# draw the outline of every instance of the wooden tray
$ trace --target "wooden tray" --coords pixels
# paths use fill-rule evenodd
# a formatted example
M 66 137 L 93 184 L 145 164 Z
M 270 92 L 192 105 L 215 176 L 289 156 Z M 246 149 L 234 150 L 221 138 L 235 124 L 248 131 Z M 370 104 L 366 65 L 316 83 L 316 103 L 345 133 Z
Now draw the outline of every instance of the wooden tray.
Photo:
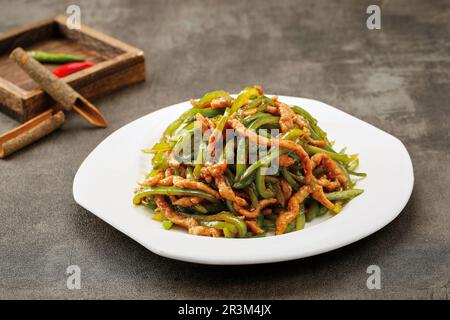
M 52 19 L 45 20 L 11 32 L 0 35 L 0 110 L 19 121 L 24 122 L 49 108 L 54 102 L 37 84 L 12 61 L 7 57 L 14 48 L 21 46 L 26 50 L 43 50 L 53 52 L 69 53 L 84 57 L 88 61 L 95 62 L 94 66 L 68 76 L 63 79 L 84 96 L 89 99 L 95 98 L 106 95 L 120 88 L 145 80 L 145 60 L 143 52 L 138 49 L 83 25 L 80 30 L 71 30 L 66 27 L 66 18 L 61 15 Z M 57 65 L 46 64 L 47 68 L 54 69 Z

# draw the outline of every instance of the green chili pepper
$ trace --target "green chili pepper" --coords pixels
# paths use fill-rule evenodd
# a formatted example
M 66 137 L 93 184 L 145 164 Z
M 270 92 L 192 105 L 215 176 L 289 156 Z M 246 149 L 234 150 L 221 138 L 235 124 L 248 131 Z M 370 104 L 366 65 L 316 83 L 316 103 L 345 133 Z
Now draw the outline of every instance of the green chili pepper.
M 163 228 L 167 230 L 171 229 L 173 225 L 173 223 L 169 220 L 166 220 L 162 221 Z
M 252 97 L 257 97 L 261 95 L 259 91 L 256 88 L 252 87 L 247 87 L 242 91 L 234 101 L 232 106 L 231 109 L 231 113 L 235 112 L 242 107 L 247 104 Z
M 367 177 L 367 174 L 365 173 L 361 173 L 352 171 L 348 171 L 349 174 L 354 176 L 363 177 Z
M 285 233 L 289 233 L 293 231 L 296 225 L 296 220 L 294 219 L 286 228 L 284 233 L 287 234 Z
M 193 170 L 193 174 L 195 178 L 195 179 L 199 179 L 200 177 L 202 165 L 204 164 L 204 161 L 206 153 L 206 149 L 207 143 L 204 141 L 202 141 L 199 147 L 197 157 L 195 162 L 195 166 Z
M 203 198 L 212 202 L 217 202 L 218 200 L 212 195 L 208 193 L 199 190 L 189 189 L 184 189 L 173 187 L 150 187 L 144 189 L 136 194 L 133 199 L 133 203 L 136 205 L 140 204 L 142 199 L 150 195 L 165 195 L 188 196 L 197 196 Z
M 226 212 L 222 212 L 217 214 L 208 216 L 197 216 L 199 215 L 194 216 L 197 220 L 202 221 L 214 221 L 216 220 L 228 222 L 236 226 L 236 227 L 238 231 L 239 237 L 244 238 L 247 232 L 247 227 L 245 223 L 242 220 L 231 214 Z
M 312 201 L 311 204 L 305 214 L 306 222 L 310 222 L 315 218 L 318 216 L 319 211 L 319 207 L 318 202 L 314 201 Z
M 265 179 L 267 182 L 269 187 L 272 191 L 274 193 L 275 197 L 278 201 L 278 202 L 283 208 L 285 205 L 285 199 L 284 194 L 280 186 L 280 182 L 276 177 L 272 176 L 266 176 Z
M 219 98 L 224 98 L 229 101 L 232 101 L 232 98 L 228 92 L 224 91 L 214 91 L 212 92 L 206 93 L 195 105 L 196 108 L 202 108 L 213 100 Z
M 328 200 L 332 201 L 339 200 L 350 200 L 363 193 L 365 191 L 361 189 L 348 189 L 348 190 L 332 192 L 330 193 L 326 193 L 325 196 L 326 196 Z
M 245 187 L 247 188 L 245 189 L 248 194 L 251 201 L 252 207 L 252 208 L 256 208 L 258 204 L 259 203 L 255 184 L 252 182 L 249 186 Z M 260 216 L 262 216 L 261 214 Z
M 241 120 L 242 123 L 246 126 L 250 125 L 253 121 L 259 120 L 267 118 L 271 118 L 275 116 L 272 115 L 267 113 L 264 113 L 260 112 L 262 113 L 257 113 L 249 116 Z
M 205 214 L 209 213 L 208 211 L 203 205 L 199 204 L 196 204 L 191 207 L 196 211 L 200 213 Z
M 301 204 L 300 211 L 297 217 L 296 218 L 296 224 L 295 228 L 296 230 L 300 230 L 304 228 L 306 223 L 306 219 L 305 215 L 304 204 Z
M 154 156 L 152 159 L 152 163 L 153 169 L 164 170 L 168 167 L 168 162 L 167 158 L 166 151 L 158 151 Z
M 274 193 L 269 189 L 266 188 L 265 181 L 265 174 L 264 176 L 265 167 L 258 169 L 255 180 L 256 189 L 261 197 L 266 199 L 274 197 Z
M 286 140 L 292 140 L 296 138 L 300 137 L 304 135 L 304 132 L 300 129 L 295 128 L 293 129 L 292 129 L 282 135 L 281 139 Z
M 250 124 L 249 129 L 251 129 L 256 132 L 258 128 L 259 128 L 264 125 L 273 124 L 278 124 L 279 122 L 279 117 L 275 116 L 268 116 L 270 117 L 266 117 L 255 120 Z
M 291 173 L 287 170 L 288 169 L 283 167 L 280 169 L 281 173 L 285 179 L 294 190 L 297 191 L 300 187 L 296 180 L 292 177 Z
M 273 221 L 266 219 L 264 219 L 263 222 L 263 227 L 267 228 L 271 228 L 271 229 L 275 228 L 275 223 Z
M 237 148 L 236 161 L 236 173 L 234 181 L 236 182 L 240 180 L 241 177 L 247 168 L 247 153 L 248 145 L 247 141 L 245 137 L 239 137 L 238 140 Z
M 306 150 L 309 154 L 324 153 L 328 154 L 333 160 L 341 161 L 342 163 L 347 164 L 351 162 L 351 161 L 355 159 L 356 155 L 354 155 L 350 156 L 333 152 L 317 147 L 310 145 L 306 145 Z
M 233 224 L 228 222 L 220 221 L 201 221 L 200 224 L 204 226 L 214 228 L 216 229 L 223 230 L 226 228 L 233 236 L 234 237 L 238 231 L 236 226 Z
M 202 109 L 198 109 L 198 112 L 186 119 L 185 121 L 190 123 L 194 121 L 196 118 L 195 119 L 195 114 L 199 113 L 203 116 L 205 117 L 212 118 L 223 114 L 224 110 L 225 109 L 216 109 L 208 108 L 204 108 Z
M 273 160 L 277 158 L 282 154 L 289 152 L 288 150 L 283 150 L 275 149 L 275 150 L 269 153 L 265 156 L 261 158 L 250 166 L 247 169 L 241 177 L 241 178 L 238 182 L 234 183 L 233 187 L 237 189 L 241 189 L 246 187 L 247 186 L 251 183 L 252 179 L 251 179 L 256 171 L 256 170 L 262 166 L 269 166 L 272 161 Z
M 57 64 L 62 64 L 72 62 L 81 62 L 85 61 L 85 58 L 69 54 L 57 53 L 48 52 L 39 50 L 35 50 L 33 51 L 27 51 L 28 55 L 32 57 L 39 62 Z

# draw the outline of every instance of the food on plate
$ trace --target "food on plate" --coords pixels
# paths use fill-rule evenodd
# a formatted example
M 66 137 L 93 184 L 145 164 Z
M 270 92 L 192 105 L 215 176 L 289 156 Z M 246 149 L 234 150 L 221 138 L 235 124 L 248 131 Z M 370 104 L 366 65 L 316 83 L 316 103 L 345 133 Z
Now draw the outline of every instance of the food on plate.
M 351 177 L 365 177 L 364 173 L 355 172 L 360 164 L 357 155 L 346 154 L 346 150 L 335 151 L 325 132 L 318 125 L 318 121 L 303 108 L 283 103 L 277 96 L 267 97 L 260 86 L 246 88 L 235 98 L 225 91 L 216 91 L 208 93 L 198 100 L 191 99 L 192 107 L 166 128 L 160 141 L 144 152 L 153 154 L 151 171 L 145 180 L 135 189 L 134 204 L 148 207 L 155 212 L 153 219 L 160 221 L 165 229 L 176 227 L 183 228 L 193 235 L 232 238 L 247 238 L 264 236 L 270 234 L 280 235 L 303 229 L 306 223 L 321 215 L 338 213 L 350 201 L 364 191 L 354 188 L 356 180 Z

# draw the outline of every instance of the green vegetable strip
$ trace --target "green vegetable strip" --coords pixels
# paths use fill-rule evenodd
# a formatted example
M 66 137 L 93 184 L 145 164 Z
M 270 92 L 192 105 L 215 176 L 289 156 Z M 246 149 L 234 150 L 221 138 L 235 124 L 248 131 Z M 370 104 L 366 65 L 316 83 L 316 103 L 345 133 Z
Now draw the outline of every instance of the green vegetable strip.
M 288 150 L 283 150 L 275 149 L 274 151 L 261 158 L 257 161 L 250 165 L 244 173 L 239 181 L 232 186 L 237 189 L 241 189 L 247 186 L 251 181 L 250 179 L 256 171 L 256 170 L 262 166 L 269 166 L 271 162 L 275 159 L 280 155 L 288 152 Z
M 233 100 L 232 99 L 232 98 L 228 92 L 224 91 L 214 91 L 212 92 L 207 93 L 196 103 L 195 107 L 198 108 L 202 108 L 213 100 L 219 98 L 224 98 L 229 101 Z
M 234 101 L 232 106 L 231 109 L 231 113 L 233 113 L 248 103 L 249 99 L 253 97 L 257 97 L 261 95 L 257 89 L 253 87 L 247 87 L 242 91 Z
M 136 194 L 133 199 L 133 203 L 136 205 L 140 204 L 143 198 L 152 195 L 161 195 L 190 196 L 195 196 L 203 198 L 212 202 L 218 202 L 218 200 L 212 195 L 205 192 L 199 190 L 189 189 L 184 189 L 173 187 L 149 187 L 151 188 L 146 188 Z
M 307 145 L 306 147 L 306 151 L 310 154 L 325 153 L 329 155 L 333 160 L 341 161 L 342 163 L 347 164 L 351 162 L 356 156 L 354 155 L 350 156 L 337 153 L 333 152 L 317 147 L 311 145 Z
M 197 220 L 202 221 L 213 221 L 218 220 L 227 222 L 231 223 L 236 226 L 238 231 L 239 237 L 244 238 L 247 232 L 247 228 L 246 224 L 242 220 L 231 214 L 224 212 L 213 215 L 207 216 L 199 216 L 197 215 L 193 217 L 197 219 Z
M 265 181 L 265 177 L 264 173 L 265 169 L 264 167 L 257 170 L 255 182 L 258 193 L 261 197 L 266 199 L 274 197 L 274 193 L 269 189 L 266 188 Z
M 305 212 L 306 222 L 310 222 L 319 215 L 319 207 L 318 202 L 314 201 L 312 201 L 310 206 L 306 213 Z
M 237 150 L 236 161 L 236 169 L 235 182 L 239 181 L 242 176 L 247 168 L 247 156 L 248 143 L 246 138 L 244 137 L 239 137 L 238 140 Z
M 281 167 L 283 168 L 280 168 L 281 173 L 285 179 L 294 190 L 297 191 L 300 187 L 298 183 L 296 181 L 291 175 L 287 168 Z
M 301 204 L 300 211 L 296 219 L 296 224 L 295 228 L 296 230 L 300 230 L 304 228 L 306 223 L 306 219 L 305 215 L 304 204 Z
M 34 50 L 36 51 L 29 51 L 27 52 L 29 56 L 33 57 L 35 60 L 46 63 L 60 64 L 72 62 L 84 62 L 85 58 L 69 54 L 57 53 L 48 52 L 39 50 Z
M 332 201 L 339 200 L 350 200 L 363 193 L 365 191 L 361 189 L 348 189 L 350 190 L 339 191 L 328 193 L 325 194 L 328 200 Z

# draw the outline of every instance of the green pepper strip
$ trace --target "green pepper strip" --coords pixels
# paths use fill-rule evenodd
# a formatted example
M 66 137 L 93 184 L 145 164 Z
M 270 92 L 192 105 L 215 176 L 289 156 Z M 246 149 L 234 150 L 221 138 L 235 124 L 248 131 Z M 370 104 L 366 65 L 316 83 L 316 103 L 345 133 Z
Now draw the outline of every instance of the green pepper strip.
M 214 221 L 218 220 L 227 222 L 231 223 L 237 227 L 239 237 L 244 238 L 247 233 L 247 228 L 246 224 L 242 220 L 231 214 L 226 212 L 222 212 L 217 214 L 208 216 L 200 216 L 196 215 L 193 217 L 200 221 Z
M 249 186 L 245 187 L 247 188 L 245 189 L 248 194 L 251 201 L 252 207 L 252 208 L 256 208 L 258 204 L 259 203 L 255 184 L 252 182 Z M 261 214 L 260 216 L 262 216 Z
M 224 91 L 214 91 L 212 92 L 207 93 L 196 103 L 195 107 L 198 108 L 203 108 L 206 104 L 210 103 L 213 99 L 222 98 L 224 98 L 231 102 L 232 98 L 228 92 Z
M 199 190 L 189 189 L 184 189 L 173 187 L 150 187 L 144 189 L 136 194 L 133 199 L 133 203 L 136 205 L 140 204 L 142 199 L 148 196 L 153 195 L 166 195 L 187 196 L 197 196 L 203 198 L 212 202 L 218 202 L 218 200 L 212 195 L 205 192 Z
M 204 159 L 206 150 L 206 142 L 204 141 L 203 140 L 201 144 L 200 144 L 196 160 L 193 172 L 195 179 L 199 179 L 200 177 L 202 165 L 204 163 Z
M 307 145 L 306 147 L 306 151 L 310 154 L 325 153 L 329 155 L 333 160 L 341 161 L 342 163 L 347 164 L 354 160 L 356 156 L 356 155 L 349 156 L 333 152 L 317 147 L 311 145 Z
M 27 51 L 28 55 L 32 57 L 36 60 L 41 62 L 48 63 L 61 64 L 71 62 L 81 62 L 85 61 L 85 58 L 69 54 L 58 53 L 54 53 L 38 50 L 34 50 L 36 51 Z
M 290 172 L 286 168 L 282 167 L 280 171 L 283 176 L 292 188 L 296 191 L 300 188 L 299 184 L 296 181 L 292 176 Z
M 272 115 L 267 113 L 256 113 L 254 114 L 249 116 L 241 120 L 242 123 L 246 126 L 247 126 L 254 121 L 267 118 L 271 118 L 275 116 Z
M 252 122 L 250 126 L 249 125 L 249 129 L 251 129 L 256 132 L 258 128 L 264 125 L 273 124 L 278 124 L 279 122 L 279 117 L 275 116 L 269 116 L 271 117 L 266 117 L 258 119 Z
M 237 227 L 233 224 L 228 222 L 220 221 L 201 221 L 200 224 L 204 226 L 216 229 L 223 230 L 225 236 L 225 232 L 224 229 L 226 229 L 232 234 L 229 234 L 230 237 L 234 237 L 237 233 L 238 232 Z
M 306 223 L 306 219 L 305 214 L 304 204 L 301 204 L 300 211 L 296 219 L 296 224 L 295 228 L 296 230 L 300 230 L 304 228 Z
M 266 199 L 275 197 L 274 196 L 274 192 L 269 189 L 266 188 L 265 181 L 265 175 L 263 174 L 265 170 L 265 167 L 261 167 L 263 168 L 259 168 L 256 174 L 255 182 L 258 193 L 261 197 Z
M 314 201 L 313 200 L 308 210 L 305 214 L 306 220 L 306 222 L 310 222 L 311 221 L 318 216 L 319 212 L 319 207 L 318 202 Z
M 236 173 L 234 181 L 236 182 L 239 181 L 242 176 L 247 168 L 247 156 L 248 143 L 246 138 L 244 137 L 239 137 L 238 140 L 237 150 L 236 161 Z
M 285 233 L 289 233 L 293 231 L 296 225 L 296 220 L 294 219 L 286 228 L 284 233 L 287 234 Z
M 295 128 L 290 130 L 289 131 L 282 135 L 281 139 L 284 140 L 292 140 L 296 138 L 300 137 L 304 135 L 304 131 L 300 130 L 302 129 Z
M 268 185 L 271 190 L 274 194 L 276 199 L 277 199 L 279 204 L 284 208 L 286 200 L 282 191 L 279 183 L 280 183 L 278 179 L 272 176 L 266 176 L 265 178 L 268 183 Z
M 361 189 L 348 189 L 348 190 L 332 192 L 330 193 L 326 193 L 325 196 L 326 196 L 328 200 L 332 201 L 339 200 L 350 200 L 363 193 L 365 191 Z
M 251 179 L 256 171 L 256 170 L 262 166 L 266 166 L 270 165 L 271 161 L 276 158 L 280 155 L 289 152 L 289 150 L 282 150 L 276 149 L 272 152 L 271 152 L 257 161 L 250 165 L 241 177 L 241 178 L 238 182 L 234 183 L 233 187 L 237 189 L 241 189 L 247 186 L 251 183 L 252 179 Z
M 253 87 L 247 87 L 242 91 L 234 101 L 232 106 L 231 109 L 231 113 L 233 113 L 248 103 L 249 99 L 253 97 L 257 97 L 261 95 L 257 89 Z

